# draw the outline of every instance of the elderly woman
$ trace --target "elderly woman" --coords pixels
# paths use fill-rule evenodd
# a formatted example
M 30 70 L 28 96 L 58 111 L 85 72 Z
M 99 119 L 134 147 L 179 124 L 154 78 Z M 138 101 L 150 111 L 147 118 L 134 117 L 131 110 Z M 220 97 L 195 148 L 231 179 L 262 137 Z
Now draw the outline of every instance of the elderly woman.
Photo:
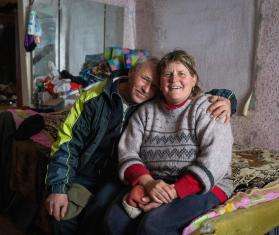
M 144 235 L 163 234 L 177 234 L 195 218 L 227 200 L 232 195 L 231 165 L 230 167 L 233 139 L 230 124 L 225 124 L 223 119 L 213 119 L 206 111 L 209 105 L 208 96 L 203 94 L 198 86 L 198 75 L 196 71 L 194 59 L 184 51 L 178 50 L 169 53 L 162 58 L 158 66 L 158 70 L 160 77 L 160 86 L 162 97 L 149 102 L 139 108 L 131 118 L 128 126 L 122 135 L 119 146 L 120 179 L 134 187 L 128 196 L 112 205 L 108 211 L 105 221 L 110 234 L 127 234 L 127 233 Z M 138 218 L 132 219 L 139 214 Z

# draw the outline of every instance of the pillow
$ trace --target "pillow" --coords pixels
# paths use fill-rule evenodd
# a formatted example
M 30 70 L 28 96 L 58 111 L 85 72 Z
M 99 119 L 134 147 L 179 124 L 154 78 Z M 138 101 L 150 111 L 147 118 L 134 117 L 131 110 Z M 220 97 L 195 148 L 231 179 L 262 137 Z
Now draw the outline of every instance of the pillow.
M 115 72 L 117 71 L 126 75 L 129 69 L 133 67 L 137 62 L 139 60 L 143 60 L 147 59 L 150 55 L 148 51 L 147 50 L 137 49 L 133 49 L 117 47 L 109 47 L 105 49 L 104 53 L 104 57 L 108 62 L 111 72 Z
M 135 66 L 138 60 L 143 60 L 143 61 L 147 59 L 150 55 L 148 51 L 147 50 L 135 49 L 134 50 L 130 50 L 130 53 L 127 53 L 125 56 L 125 68 L 128 69 L 129 69 Z
M 110 59 L 107 61 L 109 65 L 111 72 L 115 72 L 116 71 L 121 70 L 122 66 L 121 63 L 118 58 L 114 58 L 116 59 Z

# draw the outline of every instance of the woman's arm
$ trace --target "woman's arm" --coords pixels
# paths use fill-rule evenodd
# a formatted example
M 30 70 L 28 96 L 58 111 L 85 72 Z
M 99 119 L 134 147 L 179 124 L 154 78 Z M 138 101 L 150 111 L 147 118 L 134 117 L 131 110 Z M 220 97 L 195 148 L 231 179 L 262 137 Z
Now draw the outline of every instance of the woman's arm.
M 199 181 L 202 184 L 203 190 L 202 192 L 208 192 L 214 186 L 223 179 L 226 174 L 230 171 L 230 167 L 232 152 L 233 137 L 230 124 L 226 124 L 220 120 L 215 120 L 210 117 L 210 114 L 206 113 L 209 103 L 206 96 L 202 96 L 195 104 L 193 110 L 192 121 L 195 129 L 199 147 L 199 152 L 196 161 L 191 165 L 187 168 Z

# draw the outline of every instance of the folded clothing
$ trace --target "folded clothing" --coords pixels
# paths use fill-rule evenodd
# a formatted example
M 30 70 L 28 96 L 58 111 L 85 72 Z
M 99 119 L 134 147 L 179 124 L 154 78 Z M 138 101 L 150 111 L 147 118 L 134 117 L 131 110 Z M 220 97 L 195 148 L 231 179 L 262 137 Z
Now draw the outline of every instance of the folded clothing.
M 37 114 L 30 116 L 23 121 L 19 126 L 15 133 L 14 138 L 17 140 L 24 140 L 28 139 L 34 135 L 40 132 L 44 127 L 44 119 L 41 115 Z

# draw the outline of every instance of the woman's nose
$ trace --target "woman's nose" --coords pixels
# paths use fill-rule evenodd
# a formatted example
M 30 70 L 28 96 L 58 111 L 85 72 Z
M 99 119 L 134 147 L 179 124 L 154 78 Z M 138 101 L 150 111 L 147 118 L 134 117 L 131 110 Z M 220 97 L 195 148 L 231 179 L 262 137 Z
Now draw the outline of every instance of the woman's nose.
M 176 81 L 177 81 L 178 76 L 176 75 L 178 74 L 172 73 L 170 79 L 170 80 L 172 83 Z

